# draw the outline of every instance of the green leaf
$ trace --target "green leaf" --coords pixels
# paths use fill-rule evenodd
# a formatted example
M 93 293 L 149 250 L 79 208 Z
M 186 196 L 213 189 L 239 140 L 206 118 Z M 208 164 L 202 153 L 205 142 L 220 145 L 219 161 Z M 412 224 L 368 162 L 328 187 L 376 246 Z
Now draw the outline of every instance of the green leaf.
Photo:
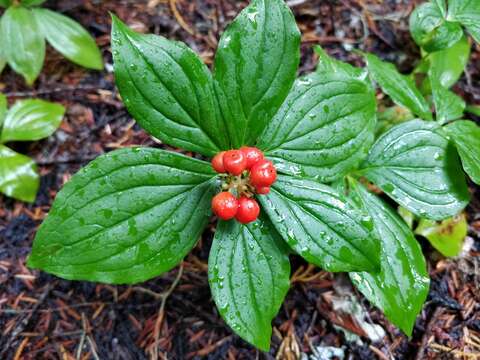
M 356 167 L 366 154 L 374 139 L 374 132 L 376 120 L 376 102 L 374 94 L 365 82 L 333 74 L 313 73 L 298 79 L 283 106 L 267 127 L 258 141 L 258 145 L 276 164 L 278 170 L 284 173 L 316 178 L 322 182 L 330 182 L 341 177 Z
M 456 22 L 447 21 L 446 17 L 444 3 L 441 8 L 437 3 L 429 2 L 431 3 L 425 3 L 417 7 L 412 13 L 410 17 L 410 29 L 412 36 L 417 44 L 428 52 L 432 52 L 445 49 L 451 46 L 459 40 L 463 35 L 463 30 L 460 24 Z
M 39 176 L 37 172 L 36 164 L 28 157 L 17 153 L 3 145 L 0 145 L 0 191 L 6 195 L 22 201 L 30 202 L 34 203 L 39 186 Z
M 432 120 L 432 116 L 429 105 L 418 89 L 413 81 L 410 77 L 400 74 L 393 64 L 381 60 L 376 56 L 372 54 L 366 54 L 365 57 L 366 57 L 368 69 L 373 78 L 387 95 L 389 95 L 396 104 L 403 106 L 409 109 L 417 115 L 427 120 Z
M 422 47 L 428 52 L 432 52 L 446 49 L 450 47 L 458 41 L 459 41 L 464 34 L 463 30 L 460 24 L 456 22 L 445 21 L 442 25 L 433 30 L 427 37 L 426 43 Z
M 379 256 L 379 242 L 370 234 L 373 227 L 371 219 L 363 216 L 359 211 L 348 203 L 343 196 L 329 186 L 323 185 L 315 181 L 287 176 L 279 176 L 268 195 L 259 197 L 262 207 L 267 213 L 276 229 L 291 248 L 308 261 L 328 271 L 347 271 L 378 270 L 380 261 Z
M 466 111 L 477 116 L 480 116 L 480 105 L 469 105 L 466 107 Z
M 0 136 L 0 143 L 11 141 L 36 141 L 47 137 L 54 133 L 59 126 L 63 118 L 66 109 L 61 105 L 41 100 L 34 99 L 30 100 L 18 101 L 8 112 L 3 126 L 3 130 Z
M 358 68 L 351 65 L 345 62 L 340 61 L 330 57 L 322 47 L 317 44 L 314 48 L 315 53 L 319 56 L 319 61 L 317 66 L 316 71 L 321 74 L 330 74 L 335 73 L 335 74 L 344 76 L 348 78 L 353 78 L 363 80 L 367 78 L 367 72 L 363 69 Z
M 447 14 L 447 5 L 446 1 L 448 0 L 432 0 L 433 2 L 438 8 L 440 12 L 442 17 L 446 18 Z
M 368 300 L 383 311 L 388 319 L 410 337 L 417 315 L 421 310 L 428 293 L 429 285 L 429 279 L 424 258 L 421 249 L 412 232 L 398 215 L 384 202 L 374 195 L 370 193 L 360 184 L 351 180 L 350 187 L 352 198 L 372 217 L 378 237 L 382 241 L 381 272 L 377 273 L 370 273 L 364 272 L 350 273 L 350 277 L 355 286 L 363 293 Z
M 183 43 L 170 41 L 160 36 L 137 34 L 113 15 L 112 46 L 116 83 L 127 108 L 143 128 L 155 137 L 170 145 L 201 153 L 208 156 L 216 154 L 219 150 L 229 148 L 229 142 L 218 109 L 211 74 L 196 54 Z
M 45 41 L 33 16 L 31 10 L 21 7 L 12 6 L 7 9 L 0 21 L 0 37 L 2 40 L 3 55 L 12 69 L 16 72 L 21 74 L 29 85 L 33 84 L 42 69 L 45 55 Z
M 40 5 L 46 1 L 44 0 L 21 0 L 22 5 L 27 6 L 36 6 Z
M 281 240 L 267 219 L 260 219 L 250 225 L 242 225 L 236 221 L 220 222 L 217 228 L 210 252 L 208 264 L 210 288 L 215 302 L 220 314 L 229 326 L 243 339 L 264 351 L 269 351 L 272 331 L 271 322 L 277 313 L 289 288 L 290 266 L 288 256 L 278 244 Z
M 442 86 L 448 89 L 456 83 L 463 73 L 470 57 L 470 49 L 471 47 L 466 37 L 464 35 L 461 40 L 445 50 L 434 52 L 428 55 L 428 59 L 430 64 L 430 77 L 438 80 Z
M 215 174 L 208 163 L 170 152 L 148 148 L 130 148 L 116 151 L 99 157 L 75 175 L 58 194 L 49 215 L 38 230 L 28 262 L 29 267 L 41 269 L 66 279 L 95 281 L 122 284 L 141 282 L 161 274 L 176 266 L 194 246 L 207 223 L 210 215 L 210 202 L 216 187 Z
M 475 124 L 474 122 L 466 120 L 459 120 L 461 121 L 456 121 L 446 126 L 445 129 L 454 142 L 456 146 L 462 162 L 464 170 L 475 183 L 480 185 L 480 127 Z
M 77 22 L 65 16 L 47 9 L 35 8 L 33 12 L 43 34 L 49 43 L 58 51 L 68 59 L 77 64 L 87 68 L 99 70 L 103 69 L 103 62 L 101 53 L 95 41 L 89 33 Z
M 431 78 L 431 86 L 433 98 L 436 110 L 436 119 L 440 124 L 444 124 L 450 121 L 463 117 L 464 112 L 466 107 L 466 104 L 464 100 L 453 92 L 445 88 L 437 81 Z
M 226 121 L 233 147 L 237 148 L 246 144 L 253 144 L 280 107 L 287 96 L 294 82 L 300 58 L 300 34 L 293 15 L 283 0 L 253 0 L 230 25 L 223 34 L 219 44 L 215 60 L 215 79 L 217 92 L 221 108 Z
M 474 39 L 480 44 L 480 2 L 477 0 L 449 0 L 448 18 L 450 19 L 461 22 L 467 29 Z
M 2 125 L 5 119 L 5 116 L 7 112 L 7 100 L 6 96 L 1 93 L 0 94 L 0 138 L 1 140 L 2 126 Z
M 0 0 L 0 7 L 9 7 L 11 4 L 11 0 Z
M 430 66 L 430 64 L 428 60 L 428 57 L 426 57 L 426 53 L 423 51 L 421 51 L 423 57 L 420 59 L 410 75 L 409 75 L 413 80 L 417 74 L 425 74 L 427 73 Z
M 415 233 L 424 237 L 427 238 L 434 248 L 438 250 L 443 255 L 449 257 L 457 256 L 462 250 L 464 240 L 467 235 L 468 225 L 464 214 L 460 214 L 454 217 L 446 219 L 439 223 L 426 219 L 421 219 L 418 226 L 415 230 Z
M 469 202 L 469 194 L 455 149 L 441 129 L 436 123 L 414 120 L 395 126 L 381 136 L 373 146 L 367 159 L 362 166 L 361 173 L 401 205 L 421 217 L 439 220 L 458 214 Z

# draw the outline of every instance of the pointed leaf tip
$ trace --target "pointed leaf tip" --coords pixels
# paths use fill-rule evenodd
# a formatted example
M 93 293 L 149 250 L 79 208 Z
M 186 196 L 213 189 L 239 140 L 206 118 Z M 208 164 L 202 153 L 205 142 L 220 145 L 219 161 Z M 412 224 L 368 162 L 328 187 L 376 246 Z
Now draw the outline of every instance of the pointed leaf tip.
M 281 239 L 267 219 L 261 218 L 254 223 L 242 225 L 235 221 L 221 221 L 217 228 L 209 256 L 209 282 L 213 298 L 220 313 L 226 322 L 241 338 L 264 351 L 269 351 L 272 331 L 271 321 L 276 315 L 289 288 L 290 267 L 288 255 L 278 243 Z
M 46 39 L 55 49 L 72 62 L 89 69 L 98 70 L 103 70 L 103 61 L 101 52 L 95 40 L 87 30 L 80 24 L 71 18 L 48 9 L 40 8 L 34 8 L 32 11 L 43 35 Z
M 379 273 L 353 272 L 349 274 L 353 283 L 365 296 L 371 302 L 383 311 L 388 319 L 402 330 L 407 336 L 411 336 L 416 319 L 423 306 L 428 293 L 429 285 L 429 278 L 424 257 L 420 247 L 412 232 L 401 218 L 382 200 L 370 192 L 362 185 L 355 180 L 349 178 L 350 188 L 350 198 L 372 216 L 378 238 L 382 241 L 381 252 L 381 265 L 382 269 Z
M 223 149 L 228 149 L 230 145 L 218 106 L 211 73 L 197 54 L 183 43 L 169 40 L 164 37 L 150 34 L 146 35 L 135 32 L 117 18 L 112 16 L 112 49 L 116 84 L 128 110 L 140 125 L 153 136 L 172 146 L 199 153 L 211 157 Z

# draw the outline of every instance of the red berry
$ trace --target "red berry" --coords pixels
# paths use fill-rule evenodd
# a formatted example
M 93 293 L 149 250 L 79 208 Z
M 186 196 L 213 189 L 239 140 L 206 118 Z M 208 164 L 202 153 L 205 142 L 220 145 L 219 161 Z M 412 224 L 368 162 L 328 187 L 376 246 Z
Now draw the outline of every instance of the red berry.
M 255 165 L 250 172 L 250 182 L 253 186 L 257 188 L 268 187 L 276 181 L 277 175 L 276 169 L 272 162 L 267 160 L 263 160 Z
M 258 218 L 260 211 L 260 207 L 255 199 L 249 198 L 242 196 L 239 200 L 238 210 L 235 216 L 236 220 L 243 224 L 246 224 L 254 221 Z
M 213 169 L 218 173 L 225 173 L 226 171 L 223 162 L 223 157 L 225 153 L 225 151 L 223 151 L 215 155 L 211 162 Z
M 239 206 L 239 202 L 235 196 L 229 192 L 221 192 L 213 197 L 212 202 L 212 209 L 215 214 L 220 218 L 224 220 L 229 220 L 233 218 L 237 214 Z
M 270 191 L 270 187 L 266 186 L 267 187 L 262 187 L 256 188 L 256 193 L 259 194 L 265 195 L 269 193 Z
M 241 150 L 245 156 L 247 160 L 247 169 L 250 169 L 256 164 L 260 161 L 264 159 L 264 156 L 262 151 L 255 147 L 249 147 L 245 146 L 239 149 Z
M 229 150 L 224 153 L 223 157 L 223 161 L 224 167 L 226 171 L 233 175 L 240 175 L 246 168 L 247 164 L 247 160 L 242 151 L 238 150 Z

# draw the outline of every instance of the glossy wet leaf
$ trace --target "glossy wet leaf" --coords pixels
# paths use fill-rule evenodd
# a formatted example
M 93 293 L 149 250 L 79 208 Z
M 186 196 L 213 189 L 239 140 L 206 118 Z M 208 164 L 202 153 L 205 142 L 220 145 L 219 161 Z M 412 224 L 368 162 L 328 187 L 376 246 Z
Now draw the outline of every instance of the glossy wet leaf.
M 32 11 L 23 7 L 16 7 L 12 6 L 6 10 L 0 21 L 0 37 L 2 41 L 3 55 L 12 69 L 23 76 L 28 84 L 31 85 L 37 77 L 42 69 L 45 55 L 45 41 L 33 16 Z
M 8 111 L 3 125 L 3 129 L 0 135 L 0 142 L 15 141 L 33 141 L 42 139 L 51 135 L 59 126 L 63 118 L 66 109 L 61 105 L 44 101 L 42 100 L 34 99 L 32 100 L 25 100 L 16 102 L 14 106 Z
M 342 75 L 348 78 L 366 79 L 367 74 L 365 70 L 355 67 L 345 62 L 337 60 L 327 54 L 325 50 L 318 45 L 313 48 L 315 52 L 319 57 L 318 63 L 316 71 L 321 74 L 330 74 L 334 73 L 338 75 Z
M 465 26 L 468 31 L 477 42 L 480 43 L 480 2 L 477 0 L 449 0 L 448 17 L 456 21 L 461 22 L 463 26 Z
M 120 150 L 101 156 L 74 175 L 58 194 L 49 215 L 38 230 L 28 262 L 29 267 L 38 268 L 66 279 L 97 281 L 122 284 L 145 281 L 171 269 L 179 263 L 195 244 L 207 223 L 210 215 L 210 202 L 215 190 L 216 182 L 210 164 L 178 154 L 150 148 L 131 148 Z
M 126 107 L 142 127 L 155 137 L 170 145 L 207 155 L 213 155 L 220 150 L 229 147 L 225 129 L 219 113 L 210 72 L 197 55 L 183 43 L 171 41 L 159 36 L 138 34 L 131 30 L 117 18 L 113 16 L 112 45 L 116 82 Z
M 350 273 L 350 277 L 355 286 L 362 292 L 367 299 L 384 312 L 388 319 L 410 337 L 417 316 L 421 310 L 428 293 L 429 281 L 425 260 L 420 247 L 412 232 L 400 217 L 387 204 L 358 183 L 350 181 L 350 193 L 355 202 L 360 206 L 372 217 L 378 238 L 382 241 L 381 266 L 381 271 L 377 273 L 360 272 Z
M 447 8 L 448 2 L 448 0 L 432 0 L 432 1 L 440 10 L 441 15 L 444 17 L 446 17 L 448 12 L 448 6 Z
M 323 182 L 330 182 L 341 177 L 356 167 L 365 156 L 373 141 L 376 118 L 376 103 L 374 94 L 364 81 L 347 78 L 341 75 L 312 73 L 297 80 L 285 103 L 259 138 L 258 145 L 275 163 L 279 172 L 298 176 L 315 178 Z
M 411 78 L 398 72 L 395 66 L 391 63 L 380 60 L 378 57 L 372 54 L 365 54 L 368 69 L 371 75 L 385 93 L 390 96 L 395 103 L 409 109 L 415 114 L 426 120 L 431 120 L 432 116 L 429 105 Z
M 263 209 L 269 216 L 273 224 L 279 233 L 292 249 L 306 260 L 328 271 L 354 271 L 369 270 L 374 271 L 379 268 L 379 242 L 371 234 L 373 227 L 371 219 L 362 215 L 359 211 L 348 203 L 342 195 L 332 188 L 314 181 L 288 176 L 279 176 L 268 195 L 258 197 Z
M 480 127 L 471 121 L 465 120 L 459 120 L 461 121 L 456 121 L 446 126 L 445 129 L 454 142 L 456 146 L 461 159 L 464 170 L 475 183 L 480 185 Z
M 300 34 L 293 15 L 283 0 L 253 0 L 228 27 L 221 38 L 215 59 L 215 77 L 220 105 L 228 127 L 228 131 L 234 148 L 247 144 L 253 144 L 280 107 L 287 96 L 295 79 L 300 57 Z
M 455 149 L 442 130 L 436 123 L 414 120 L 393 127 L 379 138 L 373 146 L 367 159 L 362 166 L 361 173 L 401 205 L 421 217 L 439 220 L 458 214 L 469 202 L 469 194 Z
M 470 57 L 470 49 L 471 47 L 466 37 L 464 35 L 461 40 L 445 50 L 434 52 L 428 55 L 428 60 L 430 64 L 430 77 L 439 81 L 442 86 L 448 89 L 456 83 L 463 73 Z
M 77 22 L 59 13 L 47 9 L 35 8 L 33 12 L 43 35 L 54 48 L 68 59 L 77 64 L 88 68 L 100 70 L 103 68 L 103 61 L 100 51 L 91 35 Z
M 282 241 L 268 220 L 260 219 L 248 225 L 243 225 L 233 220 L 228 222 L 220 221 L 217 228 L 210 252 L 208 264 L 210 286 L 212 295 L 220 314 L 228 325 L 243 339 L 264 351 L 269 351 L 272 331 L 271 321 L 276 315 L 289 288 L 290 266 L 288 256 L 278 243 Z
M 30 202 L 34 202 L 39 185 L 39 176 L 37 172 L 37 168 L 33 160 L 26 156 L 19 154 L 3 145 L 0 145 L 0 192 L 10 197 L 23 201 Z
M 440 2 L 430 2 L 422 4 L 415 9 L 410 17 L 410 31 L 416 43 L 427 51 L 432 52 L 445 49 L 451 46 L 459 40 L 463 35 L 463 30 L 459 22 L 452 21 L 448 21 L 446 17 L 446 11 L 445 4 Z
M 427 238 L 434 248 L 438 250 L 443 255 L 449 257 L 457 256 L 462 250 L 464 240 L 467 235 L 468 225 L 464 214 L 463 213 L 454 217 L 446 219 L 441 222 L 437 222 L 426 219 L 421 219 L 415 231 L 415 233 L 424 237 Z

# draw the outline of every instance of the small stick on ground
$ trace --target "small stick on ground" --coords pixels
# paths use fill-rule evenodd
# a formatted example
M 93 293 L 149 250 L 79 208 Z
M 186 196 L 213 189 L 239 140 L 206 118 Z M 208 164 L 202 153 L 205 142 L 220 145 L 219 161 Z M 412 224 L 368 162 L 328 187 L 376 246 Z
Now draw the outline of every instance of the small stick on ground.
M 176 0 L 170 0 L 169 2 L 171 10 L 180 26 L 187 32 L 191 35 L 195 37 L 195 33 L 192 29 L 185 21 L 179 12 L 176 6 Z
M 84 312 L 81 313 L 82 319 L 82 325 L 83 331 L 80 340 L 76 355 L 76 360 L 80 360 L 81 358 L 82 351 L 84 344 L 86 336 L 87 331 L 86 326 L 86 320 Z
M 149 290 L 147 291 L 140 291 L 148 294 L 153 296 L 158 299 L 159 297 L 161 300 L 161 302 L 157 318 L 154 329 L 154 345 L 152 355 L 152 359 L 159 359 L 158 352 L 158 348 L 160 333 L 160 329 L 163 322 L 164 316 L 164 311 L 167 300 L 171 294 L 177 286 L 182 276 L 183 272 L 183 262 L 179 268 L 177 275 L 169 289 L 164 292 L 159 294 Z M 138 287 L 133 289 L 139 291 Z

